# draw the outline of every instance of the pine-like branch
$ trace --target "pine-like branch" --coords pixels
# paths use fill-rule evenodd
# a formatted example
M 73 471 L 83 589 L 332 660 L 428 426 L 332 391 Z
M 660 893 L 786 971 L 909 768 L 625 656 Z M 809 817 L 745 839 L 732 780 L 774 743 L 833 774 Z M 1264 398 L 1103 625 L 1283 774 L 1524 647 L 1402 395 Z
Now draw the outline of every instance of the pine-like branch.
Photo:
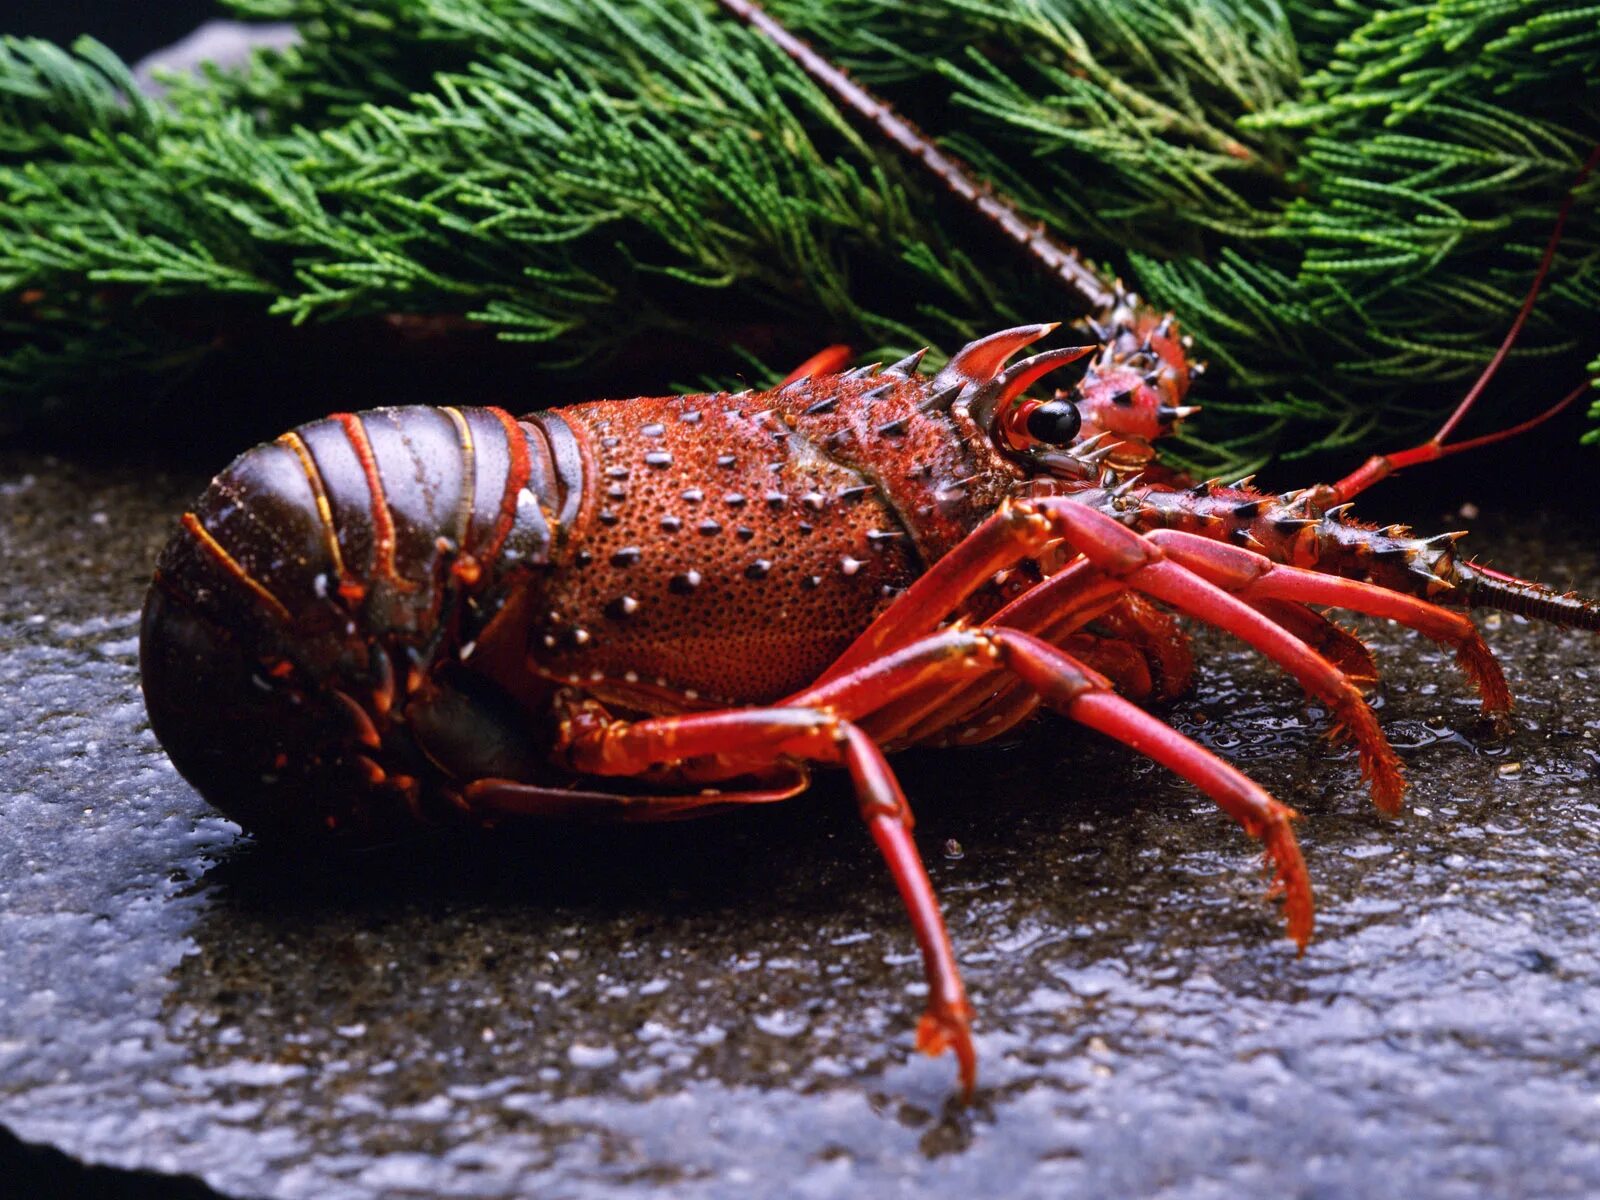
M 243 16 L 296 22 L 303 42 L 238 70 L 175 82 L 163 102 L 139 96 L 125 67 L 101 47 L 6 40 L 0 56 L 0 420 L 24 424 L 49 405 L 179 377 L 231 338 L 227 322 L 248 318 L 254 330 L 411 317 L 443 330 L 484 329 L 525 348 L 529 369 L 591 375 L 641 340 L 717 349 L 729 370 L 755 353 L 776 369 L 827 341 L 846 340 L 878 354 L 958 341 L 1001 324 L 1074 314 L 1069 301 L 895 153 L 847 120 L 780 52 L 700 0 L 231 0 Z M 1440 411 L 1489 354 L 1515 311 L 1572 172 L 1600 131 L 1600 28 L 1591 15 L 1523 0 L 1321 4 L 1267 0 L 782 0 L 774 13 L 891 100 L 1033 216 L 1180 315 L 1212 362 L 1205 424 L 1179 453 L 1205 466 L 1397 438 Z M 1600 298 L 1594 187 L 1578 203 L 1549 288 L 1516 351 L 1522 362 L 1577 365 L 1600 349 L 1591 318 Z

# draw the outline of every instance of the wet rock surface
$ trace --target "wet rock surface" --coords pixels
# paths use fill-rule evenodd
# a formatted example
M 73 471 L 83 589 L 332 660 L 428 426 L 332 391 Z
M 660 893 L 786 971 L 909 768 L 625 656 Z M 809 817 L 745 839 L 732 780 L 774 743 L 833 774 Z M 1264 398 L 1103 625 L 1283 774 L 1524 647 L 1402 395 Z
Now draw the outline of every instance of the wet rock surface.
M 1376 702 L 1414 782 L 1408 814 L 1388 822 L 1365 801 L 1354 764 L 1288 683 L 1221 638 L 1203 641 L 1201 688 L 1169 717 L 1296 805 L 1319 905 L 1317 938 L 1303 958 L 1283 939 L 1248 840 L 1191 789 L 1094 737 L 1052 722 L 1014 745 L 975 753 L 905 755 L 898 763 L 978 1011 L 981 1093 L 971 1110 L 952 1103 L 953 1064 L 911 1052 L 922 977 L 900 906 L 844 791 L 829 779 L 803 799 L 735 817 L 628 831 L 549 826 L 507 835 L 338 856 L 295 856 L 245 839 L 175 775 L 148 731 L 136 685 L 136 616 L 150 564 L 181 507 L 204 482 L 13 455 L 0 460 L 0 1050 L 0 1126 L 82 1163 L 181 1175 L 231 1197 L 1061 1195 L 1376 1197 L 1587 1196 L 1600 1189 L 1600 639 L 1493 617 L 1486 623 L 1521 703 L 1509 738 L 1485 738 L 1446 656 L 1391 625 L 1365 625 L 1388 681 Z M 1482 520 L 1472 546 L 1496 565 L 1560 584 L 1600 585 L 1593 525 Z

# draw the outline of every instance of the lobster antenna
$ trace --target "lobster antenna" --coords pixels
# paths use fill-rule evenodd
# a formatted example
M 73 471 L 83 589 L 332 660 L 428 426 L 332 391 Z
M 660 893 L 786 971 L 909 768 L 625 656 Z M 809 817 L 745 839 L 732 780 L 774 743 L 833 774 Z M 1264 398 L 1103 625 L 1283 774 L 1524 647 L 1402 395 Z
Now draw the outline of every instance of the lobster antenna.
M 1120 290 L 1089 267 L 1077 251 L 1050 236 L 1041 223 L 1028 221 L 1012 202 L 995 192 L 991 185 L 979 182 L 960 161 L 938 149 L 915 125 L 787 30 L 752 0 L 718 0 L 726 10 L 771 40 L 839 103 L 876 127 L 888 140 L 922 162 L 958 198 L 974 208 L 1070 288 L 1092 309 L 1099 311 L 1114 307 Z
M 1564 411 L 1588 389 L 1587 381 L 1539 415 L 1511 427 L 1448 446 L 1444 444 L 1486 388 L 1511 350 L 1534 306 L 1552 263 L 1577 191 L 1600 162 L 1600 145 L 1594 147 L 1568 188 L 1532 283 L 1514 320 L 1492 358 L 1445 423 L 1428 440 L 1410 449 L 1372 457 L 1329 489 L 1342 504 L 1399 469 L 1506 440 L 1534 428 Z

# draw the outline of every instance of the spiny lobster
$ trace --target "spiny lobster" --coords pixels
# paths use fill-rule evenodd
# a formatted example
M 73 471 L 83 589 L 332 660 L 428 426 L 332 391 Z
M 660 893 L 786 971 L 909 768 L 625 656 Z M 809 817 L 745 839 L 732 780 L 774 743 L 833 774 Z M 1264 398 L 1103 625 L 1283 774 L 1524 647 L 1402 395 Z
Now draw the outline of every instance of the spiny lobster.
M 1043 704 L 1125 743 L 1194 783 L 1265 846 L 1292 939 L 1303 946 L 1312 932 L 1312 894 L 1287 805 L 1134 703 L 1178 695 L 1193 669 L 1174 611 L 1225 628 L 1291 672 L 1351 737 L 1379 808 L 1397 812 L 1404 788 L 1399 762 L 1359 689 L 1377 675 L 1366 647 L 1308 605 L 1329 605 L 1396 620 L 1453 649 L 1491 718 L 1503 719 L 1512 701 L 1498 666 L 1461 606 L 1483 605 L 1600 630 L 1600 605 L 1462 560 L 1452 534 L 1426 540 L 1350 520 L 1347 500 L 1393 467 L 1441 455 L 1455 419 L 1423 448 L 1373 461 L 1338 483 L 1281 495 L 1188 480 L 1154 462 L 1153 443 L 1197 410 L 1185 402 L 1194 367 L 1176 322 L 1099 278 L 869 96 L 866 115 L 1047 261 L 1094 306 L 1093 343 L 1009 360 L 1057 326 L 1008 328 L 965 346 L 933 375 L 919 371 L 922 355 L 836 374 L 830 353 L 774 390 L 598 401 L 516 418 L 497 408 L 404 408 L 332 415 L 245 453 L 216 478 L 163 551 L 143 615 L 140 664 L 152 726 L 182 773 L 222 810 L 260 832 L 381 840 L 409 827 L 541 817 L 671 820 L 784 799 L 805 788 L 811 764 L 843 766 L 910 914 L 930 987 L 918 1048 L 955 1051 L 965 1094 L 976 1085 L 970 1006 L 886 751 L 913 745 L 982 743 L 1015 727 Z M 774 25 L 768 33 L 842 95 L 866 94 Z M 1082 381 L 1046 400 L 1027 393 L 1049 371 L 1094 355 Z

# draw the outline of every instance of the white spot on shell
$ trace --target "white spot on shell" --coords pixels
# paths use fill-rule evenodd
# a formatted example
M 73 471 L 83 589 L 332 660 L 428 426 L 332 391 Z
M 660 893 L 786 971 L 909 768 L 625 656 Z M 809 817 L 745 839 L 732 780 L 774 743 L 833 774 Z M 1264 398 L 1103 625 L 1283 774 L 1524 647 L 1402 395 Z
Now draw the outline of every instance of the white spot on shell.
M 864 564 L 862 561 L 848 555 L 841 558 L 841 568 L 843 573 L 847 576 L 852 576 L 856 574 Z

